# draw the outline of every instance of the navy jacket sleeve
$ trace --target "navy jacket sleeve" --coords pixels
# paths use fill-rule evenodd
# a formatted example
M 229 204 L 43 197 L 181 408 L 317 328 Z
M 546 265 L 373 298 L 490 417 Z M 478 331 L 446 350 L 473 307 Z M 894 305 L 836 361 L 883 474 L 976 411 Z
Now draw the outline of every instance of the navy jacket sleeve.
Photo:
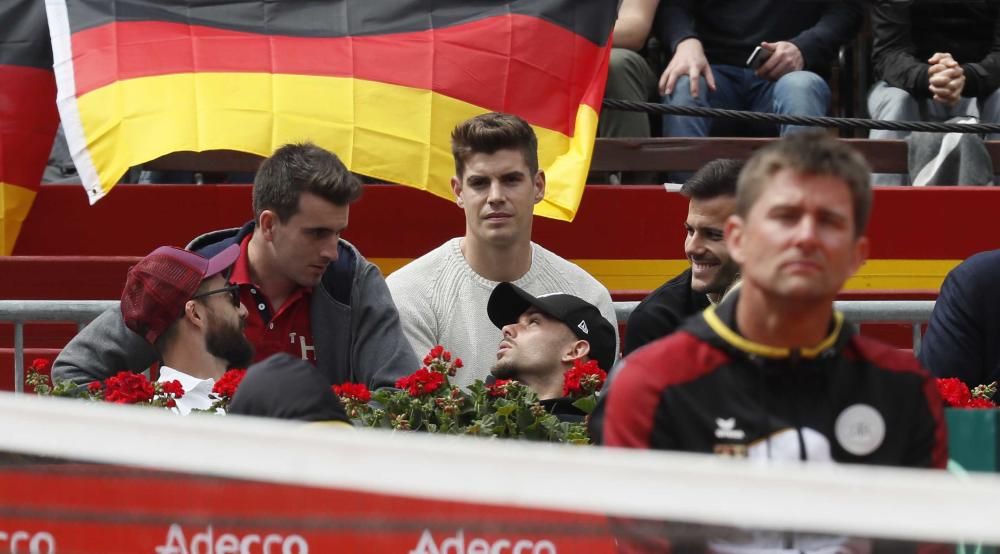
M 658 7 L 658 13 L 656 18 L 658 38 L 673 52 L 680 41 L 693 37 L 698 38 L 695 29 L 694 13 L 692 0 L 662 0 Z
M 813 69 L 827 64 L 835 58 L 840 47 L 853 39 L 860 29 L 863 19 L 862 5 L 856 0 L 827 2 L 823 13 L 815 25 L 805 30 L 789 41 L 798 47 L 804 59 L 805 69 Z
M 983 326 L 986 314 L 980 312 L 985 299 L 976 294 L 974 283 L 975 276 L 967 263 L 961 264 L 948 274 L 943 284 L 922 342 L 919 357 L 922 364 L 936 377 L 956 377 L 973 386 L 987 381 L 988 370 L 985 366 L 984 351 L 986 338 Z

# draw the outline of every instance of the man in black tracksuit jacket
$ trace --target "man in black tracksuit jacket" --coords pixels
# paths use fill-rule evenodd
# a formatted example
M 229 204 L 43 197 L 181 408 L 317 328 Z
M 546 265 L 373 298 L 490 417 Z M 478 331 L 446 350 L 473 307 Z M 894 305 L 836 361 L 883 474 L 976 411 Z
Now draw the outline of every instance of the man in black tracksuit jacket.
M 816 347 L 796 349 L 769 346 L 748 340 L 735 331 L 733 319 L 740 292 L 735 292 L 721 303 L 690 319 L 671 340 L 656 341 L 626 359 L 616 376 L 597 430 L 605 445 L 710 453 L 759 458 L 789 457 L 810 460 L 916 467 L 943 467 L 947 460 L 941 404 L 933 381 L 910 354 L 854 333 L 837 312 L 831 322 L 829 334 Z M 852 436 L 850 427 L 838 418 L 856 413 L 859 423 L 869 422 L 864 411 L 854 406 L 869 406 L 878 412 L 870 421 L 884 430 L 870 437 Z M 616 403 L 619 393 L 626 404 Z M 869 441 L 880 439 L 873 449 Z
M 824 133 L 808 133 L 775 142 L 754 154 L 738 177 L 736 212 L 726 223 L 725 236 L 730 255 L 741 266 L 742 287 L 691 320 L 677 332 L 639 349 L 618 364 L 590 422 L 594 441 L 610 446 L 686 451 L 763 460 L 793 460 L 943 468 L 947 462 L 947 443 L 940 398 L 934 382 L 911 354 L 854 334 L 832 306 L 838 291 L 867 258 L 868 242 L 864 234 L 871 203 L 870 170 L 858 152 Z M 857 539 L 768 533 L 747 531 L 736 538 L 708 538 L 709 546 L 720 540 L 737 550 L 759 548 L 847 548 Z

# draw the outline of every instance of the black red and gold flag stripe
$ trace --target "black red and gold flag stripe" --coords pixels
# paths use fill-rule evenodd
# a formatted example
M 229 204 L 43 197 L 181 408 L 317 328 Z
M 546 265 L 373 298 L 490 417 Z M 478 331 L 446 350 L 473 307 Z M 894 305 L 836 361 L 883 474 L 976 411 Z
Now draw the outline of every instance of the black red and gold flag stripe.
M 399 0 L 395 2 L 334 1 L 330 2 L 242 1 L 201 5 L 183 0 L 138 0 L 110 3 L 49 0 L 49 23 L 65 32 L 52 34 L 55 52 L 66 56 L 66 72 L 58 72 L 63 114 L 77 117 L 76 136 L 85 155 L 78 167 L 93 201 L 102 196 L 129 166 L 178 150 L 234 149 L 265 155 L 284 142 L 309 139 L 338 153 L 354 171 L 420 188 L 450 199 L 453 168 L 447 137 L 455 124 L 480 112 L 501 111 L 516 113 L 532 124 L 539 136 L 539 159 L 548 174 L 548 192 L 537 213 L 570 220 L 577 209 L 587 171 L 606 74 L 610 31 L 615 16 L 616 0 L 520 0 L 508 2 Z
M 58 122 L 55 100 L 56 87 L 52 69 L 52 60 L 43 4 L 35 0 L 6 0 L 0 4 L 0 255 L 10 255 L 22 224 L 34 201 L 52 144 Z

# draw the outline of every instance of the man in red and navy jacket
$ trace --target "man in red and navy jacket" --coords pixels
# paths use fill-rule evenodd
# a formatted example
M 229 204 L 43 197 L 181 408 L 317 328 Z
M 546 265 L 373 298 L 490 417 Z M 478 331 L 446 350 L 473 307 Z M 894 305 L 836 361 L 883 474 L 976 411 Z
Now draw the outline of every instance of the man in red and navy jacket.
M 705 312 L 690 319 L 678 332 L 639 349 L 619 363 L 591 421 L 592 436 L 602 445 L 696 452 L 770 460 L 776 459 L 942 468 L 947 464 L 947 444 L 941 401 L 934 382 L 912 355 L 855 334 L 832 305 L 837 292 L 867 258 L 868 241 L 864 234 L 871 203 L 870 172 L 858 152 L 828 136 L 812 133 L 775 142 L 749 160 L 738 181 L 736 213 L 726 223 L 725 234 L 729 252 L 741 266 L 742 286 Z M 749 541 L 755 546 L 768 546 L 766 537 L 757 536 Z M 845 538 L 830 537 L 843 547 Z

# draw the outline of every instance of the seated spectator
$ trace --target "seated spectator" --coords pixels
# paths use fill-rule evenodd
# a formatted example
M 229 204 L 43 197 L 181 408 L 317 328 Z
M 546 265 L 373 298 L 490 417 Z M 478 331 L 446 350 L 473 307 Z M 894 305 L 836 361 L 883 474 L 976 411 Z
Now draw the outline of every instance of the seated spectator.
M 239 246 L 233 245 L 208 259 L 192 252 L 173 247 L 159 247 L 129 270 L 120 304 L 121 316 L 126 326 L 153 346 L 163 363 L 160 369 L 159 382 L 179 381 L 184 389 L 184 395 L 176 400 L 176 410 L 184 416 L 194 409 L 209 409 L 214 401 L 210 396 L 216 380 L 230 368 L 246 366 L 252 360 L 253 348 L 244 335 L 247 311 L 240 301 L 237 286 L 227 283 L 224 274 L 239 256 Z
M 996 2 L 978 1 L 941 3 L 892 0 L 878 0 L 872 12 L 873 44 L 872 59 L 876 83 L 868 97 L 868 110 L 873 119 L 895 121 L 945 121 L 958 116 L 975 116 L 983 123 L 1000 123 L 1000 6 Z M 876 174 L 872 183 L 880 185 L 904 185 L 910 182 L 909 176 L 897 174 Z M 911 133 L 904 131 L 871 130 L 869 136 L 873 139 L 904 139 Z M 1000 139 L 1000 134 L 992 134 L 990 139 Z
M 504 334 L 496 353 L 496 362 L 490 372 L 496 379 L 514 379 L 524 384 L 535 392 L 545 407 L 561 419 L 568 421 L 583 421 L 586 414 L 572 405 L 572 400 L 563 396 L 564 373 L 573 367 L 576 361 L 596 360 L 600 369 L 609 370 L 617 357 L 615 346 L 615 326 L 603 316 L 595 306 L 573 295 L 558 293 L 533 296 L 515 285 L 505 282 L 497 285 L 490 296 L 487 309 L 490 320 Z
M 251 366 L 240 383 L 230 405 L 228 413 L 312 422 L 322 422 L 350 426 L 350 421 L 339 399 L 333 392 L 329 381 L 314 365 L 285 353 L 279 353 Z
M 628 319 L 622 355 L 627 355 L 648 343 L 674 332 L 686 318 L 700 312 L 711 304 L 717 304 L 738 279 L 739 267 L 729 254 L 723 232 L 726 221 L 735 211 L 735 198 L 737 181 L 744 162 L 739 160 L 720 159 L 709 162 L 683 184 L 680 193 L 689 198 L 689 211 L 684 225 L 687 235 L 684 245 L 685 253 L 691 267 L 659 287 L 639 303 Z
M 733 2 L 726 0 L 662 0 L 659 7 L 657 32 L 665 47 L 674 53 L 659 81 L 659 89 L 665 103 L 676 106 L 720 108 L 805 116 L 825 116 L 829 108 L 831 93 L 828 83 L 819 75 L 836 56 L 839 48 L 850 41 L 859 30 L 863 15 L 860 3 L 854 0 L 838 2 L 788 2 L 776 0 Z M 664 136 L 698 137 L 733 134 L 733 123 L 724 120 L 683 116 L 664 116 Z M 762 50 L 757 56 L 760 66 L 747 63 L 757 46 Z M 783 125 L 780 130 L 782 135 L 802 127 Z
M 957 377 L 971 386 L 1000 381 L 1000 288 L 997 278 L 1000 273 L 1000 249 L 974 255 L 954 268 L 945 279 L 920 347 L 919 357 L 924 366 L 937 377 Z
M 495 346 L 503 336 L 489 321 L 486 308 L 491 293 L 499 282 L 508 281 L 533 294 L 563 291 L 576 295 L 597 306 L 608 321 L 615 321 L 615 313 L 609 292 L 600 282 L 579 267 L 531 241 L 534 205 L 543 199 L 545 188 L 545 176 L 538 166 L 536 136 L 530 126 L 518 116 L 488 112 L 459 124 L 452 133 L 452 148 L 457 171 L 452 184 L 458 206 L 464 210 L 466 229 L 464 237 L 454 238 L 396 271 L 386 280 L 399 312 L 404 331 L 414 351 L 425 353 L 436 345 L 443 345 L 465 361 L 465 365 L 451 381 L 462 388 L 477 379 L 484 380 L 495 361 Z
M 361 382 L 372 388 L 390 386 L 420 364 L 404 337 L 396 310 L 379 269 L 341 236 L 348 223 L 351 205 L 362 193 L 360 184 L 335 154 L 310 143 L 283 145 L 261 164 L 253 185 L 253 219 L 239 228 L 217 230 L 197 238 L 188 247 L 207 256 L 237 244 L 239 255 L 232 271 L 232 281 L 239 285 L 239 297 L 249 309 L 246 333 L 256 350 L 256 362 L 282 351 L 312 362 L 334 382 Z M 75 336 L 55 360 L 52 372 L 55 379 L 84 383 L 109 376 L 123 370 L 141 371 L 156 361 L 156 353 L 142 338 L 126 329 L 117 310 L 108 310 Z
M 642 53 L 645 49 L 659 0 L 623 0 L 619 7 L 618 18 L 613 29 L 612 46 L 605 97 L 645 103 L 656 95 L 656 76 Z M 597 136 L 606 137 L 651 137 L 649 117 L 643 112 L 612 110 L 601 110 Z

